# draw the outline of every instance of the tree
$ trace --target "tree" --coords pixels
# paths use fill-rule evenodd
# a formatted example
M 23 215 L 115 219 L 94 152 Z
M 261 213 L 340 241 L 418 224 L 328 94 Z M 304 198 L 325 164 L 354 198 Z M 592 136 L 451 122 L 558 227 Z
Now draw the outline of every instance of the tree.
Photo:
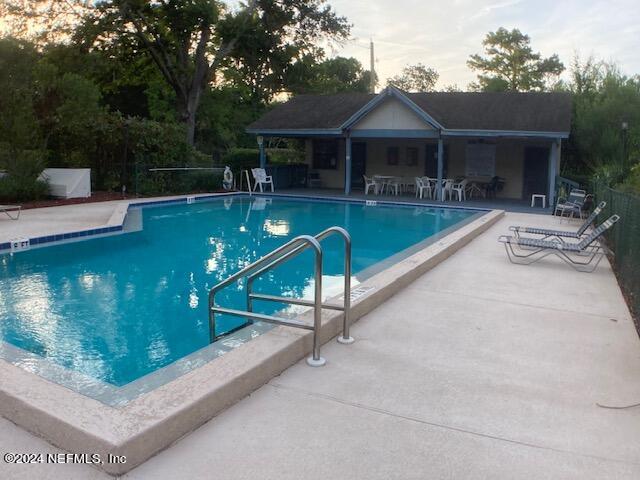
M 470 85 L 471 90 L 490 91 L 543 91 L 551 79 L 556 78 L 565 69 L 556 54 L 546 58 L 542 58 L 541 53 L 533 52 L 530 43 L 530 37 L 522 33 L 517 29 L 509 30 L 500 27 L 497 31 L 488 33 L 483 41 L 486 56 L 475 54 L 470 56 L 467 65 L 473 70 L 479 71 L 478 82 Z
M 591 56 L 583 61 L 577 53 L 571 63 L 569 79 L 559 85 L 559 90 L 571 92 L 573 101 L 573 109 L 571 134 L 563 150 L 562 168 L 565 175 L 594 176 L 613 186 L 629 174 L 629 167 L 640 160 L 640 76 L 625 76 L 616 64 L 599 60 Z
M 345 92 L 357 92 L 368 93 L 371 82 L 371 72 L 363 69 L 362 65 L 356 58 L 337 57 L 319 62 L 313 58 L 304 58 L 300 61 L 292 64 L 287 73 L 286 88 L 291 92 L 295 94 L 310 93 L 327 94 Z
M 413 65 L 409 65 L 404 68 L 403 69 L 401 74 L 388 79 L 387 84 L 392 85 L 402 90 L 410 92 L 424 92 L 433 90 L 440 75 L 435 70 L 420 63 Z
M 278 68 L 302 52 L 315 50 L 319 41 L 347 36 L 349 27 L 345 19 L 336 15 L 323 0 L 252 0 L 233 11 L 217 0 L 168 0 L 160 2 L 149 0 L 112 0 L 98 3 L 94 13 L 87 19 L 83 33 L 90 38 L 91 43 L 120 41 L 124 38 L 136 41 L 139 48 L 149 55 L 175 93 L 176 107 L 179 119 L 185 123 L 187 142 L 193 146 L 196 126 L 196 115 L 203 93 L 208 85 L 220 80 L 221 68 L 232 62 L 247 76 L 253 75 L 252 84 L 259 87 L 270 77 L 282 75 Z
M 30 41 L 40 46 L 53 42 L 58 42 L 68 39 L 71 33 L 91 7 L 92 0 L 1 0 L 0 5 L 0 35 Z

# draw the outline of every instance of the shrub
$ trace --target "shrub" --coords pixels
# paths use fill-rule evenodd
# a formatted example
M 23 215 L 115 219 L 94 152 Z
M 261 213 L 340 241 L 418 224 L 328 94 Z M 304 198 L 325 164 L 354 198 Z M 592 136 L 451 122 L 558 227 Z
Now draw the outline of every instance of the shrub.
M 6 201 L 11 202 L 36 200 L 47 196 L 49 192 L 49 188 L 46 182 L 38 179 L 39 176 L 44 168 L 44 163 L 42 159 L 43 154 L 39 151 L 22 151 L 12 155 L 4 155 L 3 164 L 6 170 L 6 175 L 0 178 L 0 201 Z
M 222 166 L 229 166 L 233 172 L 239 172 L 246 169 L 255 168 L 259 166 L 259 149 L 241 148 L 233 148 L 226 153 L 222 158 L 221 163 Z
M 266 151 L 268 158 L 269 163 L 276 164 L 291 164 L 304 163 L 305 156 L 304 152 L 296 149 L 288 148 L 275 148 L 271 149 L 267 149 Z
M 617 186 L 617 189 L 627 193 L 631 193 L 636 195 L 640 195 L 640 162 L 633 167 L 631 169 L 629 173 L 625 178 L 623 182 Z
M 148 172 L 140 176 L 137 187 L 137 193 L 144 195 L 177 194 L 212 192 L 221 190 L 222 186 L 222 175 L 208 171 L 160 171 L 158 172 Z

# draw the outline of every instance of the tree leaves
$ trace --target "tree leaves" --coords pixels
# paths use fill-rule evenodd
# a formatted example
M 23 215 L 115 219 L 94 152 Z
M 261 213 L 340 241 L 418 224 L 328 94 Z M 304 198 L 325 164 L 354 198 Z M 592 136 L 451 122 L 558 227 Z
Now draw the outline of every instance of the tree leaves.
M 407 92 L 425 92 L 433 90 L 440 75 L 435 70 L 420 63 L 414 65 L 408 65 L 403 69 L 401 74 L 388 79 L 387 83 Z
M 509 30 L 500 27 L 497 31 L 488 33 L 483 41 L 485 49 L 485 57 L 478 54 L 471 55 L 466 63 L 470 69 L 479 71 L 477 83 L 473 83 L 469 86 L 471 90 L 486 91 L 542 91 L 549 87 L 551 81 L 559 76 L 564 70 L 564 66 L 556 54 L 543 59 L 540 53 L 534 52 L 530 45 L 530 38 L 517 29 Z

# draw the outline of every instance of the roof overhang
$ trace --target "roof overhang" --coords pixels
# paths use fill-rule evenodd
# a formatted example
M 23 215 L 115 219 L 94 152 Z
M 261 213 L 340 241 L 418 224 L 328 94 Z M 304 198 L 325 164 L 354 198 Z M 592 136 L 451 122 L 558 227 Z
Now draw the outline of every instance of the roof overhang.
M 350 135 L 355 138 L 426 138 L 451 137 L 496 137 L 565 139 L 569 137 L 569 132 L 528 131 L 508 130 L 484 130 L 448 129 L 438 122 L 400 90 L 393 86 L 388 86 L 357 111 L 339 127 L 308 129 L 260 129 L 250 128 L 246 129 L 246 133 L 263 136 L 298 137 L 334 137 Z M 415 130 L 351 130 L 355 125 L 389 97 L 395 98 L 402 103 L 434 130 Z
M 404 130 L 385 129 L 381 130 L 353 130 L 348 133 L 354 138 L 424 138 L 453 137 L 485 137 L 536 138 L 565 139 L 569 137 L 569 132 L 549 132 L 527 131 L 495 130 Z M 346 136 L 346 131 L 341 129 L 281 129 L 246 129 L 247 133 L 261 136 L 284 137 L 339 137 Z
M 343 129 L 267 129 L 246 129 L 246 133 L 262 136 L 298 137 L 323 136 L 343 136 Z
M 513 137 L 536 138 L 569 138 L 569 132 L 553 132 L 531 131 L 501 130 L 470 130 L 448 129 L 443 129 L 441 133 L 442 137 Z

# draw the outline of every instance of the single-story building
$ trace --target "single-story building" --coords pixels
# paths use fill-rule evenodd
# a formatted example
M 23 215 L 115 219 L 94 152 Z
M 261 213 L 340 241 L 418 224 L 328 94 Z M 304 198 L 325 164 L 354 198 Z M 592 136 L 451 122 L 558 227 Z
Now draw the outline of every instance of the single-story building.
M 486 182 L 497 176 L 504 181 L 499 197 L 511 199 L 529 199 L 532 194 L 546 194 L 550 204 L 554 202 L 555 180 L 560 168 L 561 141 L 569 136 L 571 117 L 571 97 L 564 93 L 523 93 L 511 92 L 461 93 L 407 93 L 391 86 L 377 94 L 349 93 L 326 95 L 299 95 L 276 107 L 248 127 L 246 131 L 256 135 L 261 152 L 261 165 L 265 164 L 264 137 L 303 138 L 306 146 L 306 161 L 311 171 L 318 173 L 323 187 L 344 189 L 345 194 L 363 186 L 363 175 L 426 176 L 439 179 L 465 177 L 471 181 Z

